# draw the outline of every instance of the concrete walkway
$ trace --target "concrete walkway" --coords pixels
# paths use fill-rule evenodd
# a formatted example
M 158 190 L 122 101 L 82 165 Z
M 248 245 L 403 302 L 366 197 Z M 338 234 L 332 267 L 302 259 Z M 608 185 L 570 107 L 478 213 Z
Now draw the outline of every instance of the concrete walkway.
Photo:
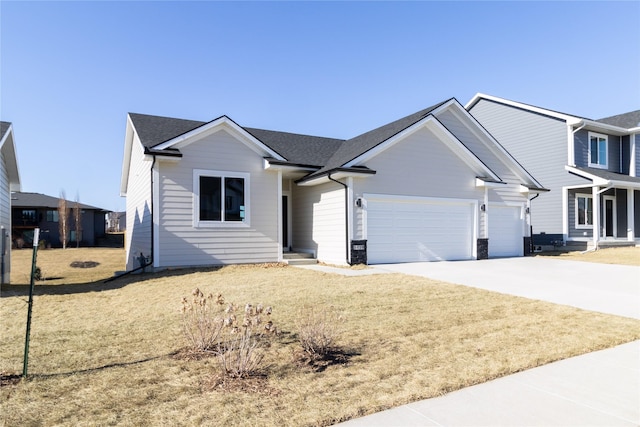
M 454 392 L 445 396 L 417 402 L 340 424 L 347 427 L 368 426 L 640 426 L 640 340 L 624 345 L 564 360 Z M 633 267 L 579 262 L 538 257 L 475 261 L 376 265 L 373 269 L 355 270 L 318 266 L 314 269 L 330 273 L 349 275 L 362 275 L 394 272 L 421 276 L 454 283 L 611 314 L 640 319 L 640 267 Z
M 640 340 L 613 348 L 591 353 L 557 362 L 454 392 L 441 397 L 421 401 L 343 423 L 338 425 L 347 427 L 370 426 L 597 426 L 640 426 Z

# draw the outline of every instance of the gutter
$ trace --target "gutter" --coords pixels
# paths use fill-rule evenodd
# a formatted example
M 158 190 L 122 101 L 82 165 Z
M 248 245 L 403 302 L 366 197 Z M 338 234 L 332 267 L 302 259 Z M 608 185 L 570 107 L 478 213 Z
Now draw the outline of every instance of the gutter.
M 349 221 L 348 223 L 349 215 L 349 211 L 348 206 L 349 208 L 348 193 L 348 188 L 347 184 L 341 182 L 336 180 L 331 177 L 331 172 L 329 172 L 327 176 L 329 180 L 334 182 L 343 186 L 345 190 L 345 258 L 348 265 L 350 265 L 349 248 Z

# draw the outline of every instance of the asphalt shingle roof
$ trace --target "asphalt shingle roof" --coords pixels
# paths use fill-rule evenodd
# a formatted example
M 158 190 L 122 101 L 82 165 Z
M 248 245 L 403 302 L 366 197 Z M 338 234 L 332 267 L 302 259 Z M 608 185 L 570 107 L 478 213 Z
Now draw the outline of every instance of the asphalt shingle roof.
M 638 127 L 640 127 L 640 110 L 636 110 L 630 112 L 604 118 L 596 120 L 599 122 L 611 125 L 628 129 Z
M 0 139 L 4 138 L 5 135 L 11 125 L 11 123 L 10 122 L 0 121 Z
M 11 192 L 12 207 L 27 208 L 27 207 L 32 208 L 42 207 L 56 209 L 58 208 L 59 198 L 38 193 L 20 192 Z M 105 211 L 104 209 L 81 203 L 79 203 L 81 209 Z M 71 208 L 75 205 L 75 201 L 67 200 L 68 207 Z
M 243 128 L 249 133 L 293 164 L 314 166 L 321 168 L 307 177 L 312 177 L 324 174 L 340 167 L 375 147 L 426 117 L 438 107 L 450 101 L 449 99 L 385 125 L 347 140 L 306 135 L 275 131 L 252 128 Z M 151 150 L 155 146 L 206 124 L 206 122 L 130 113 L 129 115 L 144 147 Z
M 575 167 L 575 169 L 582 171 L 606 180 L 615 181 L 620 181 L 632 183 L 640 183 L 640 177 L 635 177 L 628 175 L 612 172 L 606 170 L 594 168 L 586 167 Z

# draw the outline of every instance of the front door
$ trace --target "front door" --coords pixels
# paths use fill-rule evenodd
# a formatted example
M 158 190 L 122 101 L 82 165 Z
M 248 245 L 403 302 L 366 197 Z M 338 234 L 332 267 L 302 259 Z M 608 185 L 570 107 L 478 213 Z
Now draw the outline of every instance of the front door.
M 283 251 L 287 252 L 290 250 L 289 231 L 289 195 L 283 195 L 282 198 L 282 239 Z
M 615 224 L 616 220 L 615 203 L 615 198 L 611 196 L 603 196 L 604 206 L 604 212 L 603 225 L 604 237 L 615 237 Z

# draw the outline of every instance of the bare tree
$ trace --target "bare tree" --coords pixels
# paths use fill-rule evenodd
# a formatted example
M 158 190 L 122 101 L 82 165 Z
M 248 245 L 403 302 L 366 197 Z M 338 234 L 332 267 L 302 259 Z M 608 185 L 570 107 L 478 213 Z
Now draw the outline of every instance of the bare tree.
M 73 212 L 75 231 L 76 248 L 79 248 L 79 246 L 82 234 L 82 222 L 81 224 L 82 216 L 82 211 L 80 207 L 79 199 L 79 195 L 76 195 L 76 199 L 73 208 Z
M 69 232 L 69 210 L 66 198 L 65 190 L 61 190 L 59 199 L 58 204 L 58 212 L 60 241 L 64 250 L 66 248 Z

